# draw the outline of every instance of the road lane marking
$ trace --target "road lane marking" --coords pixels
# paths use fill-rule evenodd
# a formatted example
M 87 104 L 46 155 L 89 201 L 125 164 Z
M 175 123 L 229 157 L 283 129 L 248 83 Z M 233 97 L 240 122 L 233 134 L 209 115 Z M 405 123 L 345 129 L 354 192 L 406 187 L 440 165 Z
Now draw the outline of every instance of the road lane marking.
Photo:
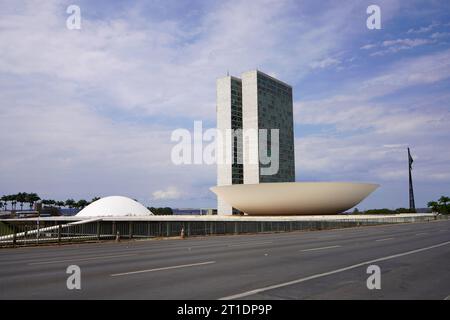
M 335 248 L 342 247 L 339 245 L 333 245 L 335 246 L 330 246 L 315 248 L 305 249 L 299 251 L 303 252 L 312 251 L 323 250 Z
M 315 238 L 317 239 L 321 239 L 336 238 L 344 236 L 342 235 L 325 235 L 327 236 L 322 236 Z
M 209 261 L 205 262 L 197 263 L 181 265 L 165 267 L 151 269 L 141 270 L 129 272 L 113 274 L 109 275 L 113 277 L 119 276 L 135 274 L 151 272 L 160 271 L 166 270 L 183 268 L 204 265 L 212 264 L 217 263 L 214 261 Z
M 47 261 L 33 262 L 27 264 L 29 265 L 39 265 L 57 263 L 61 263 L 77 261 L 82 261 L 93 260 L 104 259 L 120 257 L 132 256 L 136 256 L 138 254 L 124 254 L 120 255 L 114 255 L 100 256 L 84 258 L 74 258 L 62 260 L 51 260 Z
M 362 262 L 357 264 L 352 265 L 342 268 L 323 273 L 317 274 L 302 278 L 291 281 L 273 285 L 252 290 L 233 295 L 228 296 L 218 299 L 221 300 L 230 300 L 237 299 L 257 294 L 263 292 L 296 284 L 319 278 L 338 273 L 354 269 L 363 266 L 404 256 L 413 254 L 432 249 L 444 246 L 450 244 L 450 240 L 446 242 L 440 243 L 432 246 L 426 247 L 405 252 Z
M 274 242 L 272 241 L 266 241 L 264 242 L 255 242 L 251 243 L 253 242 L 246 243 L 232 244 L 228 245 L 228 247 L 235 247 L 242 246 L 255 245 L 266 244 L 270 244 Z
M 445 300 L 450 300 L 450 295 L 449 295 L 445 298 L 443 299 Z
M 374 241 L 380 242 L 382 241 L 386 241 L 394 239 L 396 239 L 392 237 L 390 238 L 378 239 Z

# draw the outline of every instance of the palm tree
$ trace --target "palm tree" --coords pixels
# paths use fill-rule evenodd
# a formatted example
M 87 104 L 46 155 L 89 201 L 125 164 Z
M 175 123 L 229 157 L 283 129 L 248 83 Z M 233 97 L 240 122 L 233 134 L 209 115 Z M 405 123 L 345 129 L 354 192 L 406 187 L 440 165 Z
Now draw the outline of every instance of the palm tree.
M 8 196 L 10 197 L 10 199 L 12 210 L 16 210 L 17 198 L 17 194 L 12 195 Z
M 59 208 L 60 206 L 60 208 L 65 206 L 65 202 L 63 201 L 57 201 L 56 204 Z
M 102 198 L 95 196 L 97 197 L 92 198 L 91 203 L 96 201 Z
M 72 199 L 68 199 L 65 201 L 65 205 L 69 207 L 69 208 L 73 208 L 75 206 L 76 202 Z
M 35 193 L 30 193 L 28 194 L 27 195 L 26 200 L 25 202 L 29 203 L 30 210 L 31 210 L 35 202 L 41 200 L 39 196 Z
M 82 199 L 80 200 L 76 203 L 77 208 L 80 208 L 82 209 L 89 204 L 88 203 L 86 200 Z
M 9 200 L 7 195 L 3 195 L 0 199 L 2 202 L 3 200 L 3 204 L 6 211 L 7 209 L 7 203 Z
M 27 193 L 23 192 L 19 192 L 16 196 L 16 200 L 20 203 L 21 211 L 23 211 L 23 205 L 26 200 Z

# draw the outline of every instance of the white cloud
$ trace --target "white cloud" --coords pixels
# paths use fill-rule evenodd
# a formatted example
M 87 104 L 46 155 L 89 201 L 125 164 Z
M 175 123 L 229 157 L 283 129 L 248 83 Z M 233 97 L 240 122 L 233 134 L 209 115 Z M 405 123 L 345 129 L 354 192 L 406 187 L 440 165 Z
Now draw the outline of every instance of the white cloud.
M 371 56 L 382 56 L 386 54 L 392 53 L 396 53 L 403 50 L 406 50 L 425 45 L 429 44 L 434 43 L 434 40 L 417 38 L 418 39 L 413 39 L 405 38 L 407 39 L 386 40 L 381 43 L 381 46 L 388 48 L 386 49 L 377 51 L 372 53 Z
M 450 36 L 450 32 L 436 32 L 431 35 L 431 38 L 436 39 L 444 38 Z
M 402 46 L 410 47 L 414 47 L 430 43 L 430 41 L 426 39 L 411 39 L 405 38 L 407 39 L 403 39 L 389 40 L 383 41 L 382 45 L 386 47 L 395 46 L 399 45 Z
M 168 187 L 164 190 L 158 190 L 154 192 L 153 193 L 153 199 L 157 200 L 161 200 L 178 199 L 180 198 L 182 194 L 176 187 L 172 186 Z
M 367 50 L 377 47 L 377 45 L 375 44 L 369 44 L 365 45 L 361 47 L 359 48 L 363 50 Z
M 414 28 L 409 29 L 407 33 L 410 34 L 419 33 L 425 33 L 429 32 L 440 25 L 441 24 L 435 23 L 433 23 L 425 27 L 421 27 L 417 29 L 412 29 Z
M 323 69 L 327 68 L 331 66 L 335 66 L 341 63 L 341 61 L 337 59 L 329 57 L 319 61 L 315 61 L 310 64 L 310 67 L 313 69 Z

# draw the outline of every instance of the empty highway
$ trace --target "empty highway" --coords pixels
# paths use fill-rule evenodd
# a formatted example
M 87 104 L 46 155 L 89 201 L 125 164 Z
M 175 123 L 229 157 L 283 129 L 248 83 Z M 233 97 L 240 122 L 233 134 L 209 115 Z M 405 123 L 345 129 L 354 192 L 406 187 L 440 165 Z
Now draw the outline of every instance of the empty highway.
M 0 249 L 0 299 L 439 299 L 450 299 L 450 220 L 425 223 L 403 224 L 321 231 L 229 236 L 221 236 L 163 240 L 151 240 L 54 246 Z M 65 284 L 69 275 L 65 272 L 69 265 L 78 265 L 81 270 L 81 290 L 69 290 Z M 366 280 L 371 275 L 366 273 L 368 265 L 378 265 L 381 271 L 381 289 L 368 290 Z

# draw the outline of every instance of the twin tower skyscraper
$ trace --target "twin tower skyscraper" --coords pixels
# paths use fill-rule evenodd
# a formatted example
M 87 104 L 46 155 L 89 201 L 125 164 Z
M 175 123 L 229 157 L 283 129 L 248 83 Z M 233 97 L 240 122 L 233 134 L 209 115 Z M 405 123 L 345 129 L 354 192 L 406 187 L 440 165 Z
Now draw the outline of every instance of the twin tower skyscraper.
M 222 144 L 218 148 L 223 156 L 217 165 L 217 186 L 237 184 L 252 184 L 272 182 L 295 182 L 294 136 L 293 127 L 293 99 L 291 86 L 257 70 L 244 72 L 239 79 L 230 75 L 217 80 L 217 129 L 224 139 Z M 239 214 L 240 212 L 218 198 L 218 214 Z

